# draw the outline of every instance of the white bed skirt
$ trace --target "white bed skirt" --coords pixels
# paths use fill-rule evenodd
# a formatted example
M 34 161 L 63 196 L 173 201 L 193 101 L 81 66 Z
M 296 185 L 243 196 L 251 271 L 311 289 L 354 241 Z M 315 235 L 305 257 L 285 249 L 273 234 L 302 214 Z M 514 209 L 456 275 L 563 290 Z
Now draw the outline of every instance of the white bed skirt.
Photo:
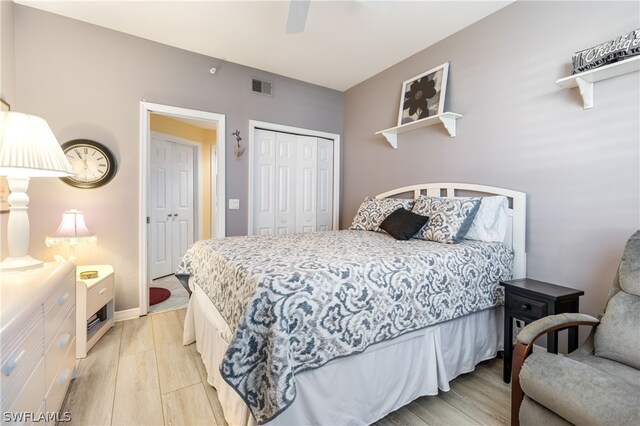
M 438 390 L 449 391 L 449 381 L 461 374 L 472 371 L 479 362 L 495 357 L 503 345 L 503 308 L 499 308 L 479 312 L 454 320 L 409 333 L 395 339 L 375 344 L 360 354 L 334 360 L 318 369 L 303 372 L 295 376 L 297 394 L 295 402 L 268 424 L 273 425 L 355 425 L 370 424 L 423 395 L 438 395 Z M 204 291 L 196 286 L 189 303 L 184 328 L 183 342 L 186 346 L 194 341 L 208 372 L 208 383 L 215 387 L 227 421 L 232 426 L 254 426 L 256 422 L 242 399 L 220 376 L 219 366 L 232 335 L 228 326 Z

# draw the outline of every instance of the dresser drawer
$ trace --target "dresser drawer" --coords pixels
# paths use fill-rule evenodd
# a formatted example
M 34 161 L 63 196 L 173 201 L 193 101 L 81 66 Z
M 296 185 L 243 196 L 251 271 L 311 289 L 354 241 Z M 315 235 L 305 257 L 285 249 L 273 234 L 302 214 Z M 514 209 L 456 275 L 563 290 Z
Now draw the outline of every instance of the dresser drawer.
M 44 332 L 45 340 L 45 348 L 50 346 L 57 333 L 62 326 L 65 319 L 69 314 L 69 312 L 74 311 L 75 305 L 75 272 L 69 274 L 50 296 L 46 300 L 44 305 L 45 315 L 45 328 Z
M 87 307 L 86 312 L 86 319 L 88 319 L 113 298 L 114 278 L 113 273 L 110 276 L 92 286 L 87 292 L 87 298 L 86 303 Z
M 3 409 L 3 412 L 20 413 L 28 412 L 31 413 L 37 413 L 43 411 L 43 396 L 45 368 L 43 360 L 33 369 L 31 375 L 26 382 L 21 390 L 17 393 L 13 404 L 7 409 Z M 20 424 L 19 420 L 11 422 L 6 422 L 8 424 Z M 25 423 L 29 424 L 34 419 L 26 419 Z M 5 420 L 3 416 L 3 424 L 5 424 Z
M 544 302 L 520 295 L 516 294 L 511 294 L 510 298 L 508 298 L 508 309 L 510 310 L 513 317 L 522 317 L 534 320 L 541 318 L 547 315 L 547 304 Z
M 75 341 L 75 311 L 72 310 L 65 319 L 60 329 L 55 333 L 50 345 L 46 350 L 45 355 L 46 381 L 47 389 L 53 381 L 53 379 L 69 349 Z
M 18 324 L 23 328 L 3 331 L 0 351 L 1 355 L 0 366 L 0 398 L 2 411 L 6 411 L 14 402 L 18 394 L 41 361 L 44 352 L 42 335 L 44 327 L 42 313 L 42 307 L 26 317 L 24 323 Z M 44 381 L 44 369 L 41 376 L 42 383 Z
M 46 395 L 45 406 L 47 412 L 58 412 L 61 408 L 65 396 L 70 383 L 75 376 L 75 336 L 71 342 L 70 346 L 59 368 L 56 372 L 52 384 L 47 383 L 49 387 Z

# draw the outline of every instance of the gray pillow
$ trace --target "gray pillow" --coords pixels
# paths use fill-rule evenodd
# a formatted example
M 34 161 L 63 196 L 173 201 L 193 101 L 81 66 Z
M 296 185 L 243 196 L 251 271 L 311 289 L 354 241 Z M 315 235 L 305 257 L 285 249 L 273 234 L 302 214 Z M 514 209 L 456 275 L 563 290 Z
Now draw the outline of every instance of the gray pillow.
M 350 229 L 353 230 L 380 231 L 380 226 L 386 217 L 396 210 L 403 208 L 407 210 L 411 210 L 415 200 L 411 199 L 402 199 L 392 198 L 376 199 L 372 197 L 366 197 L 357 212 Z
M 426 240 L 444 243 L 457 243 L 465 236 L 471 226 L 480 206 L 481 198 L 451 198 L 420 196 L 416 201 L 412 210 L 414 213 L 429 217 L 428 224 L 414 237 Z

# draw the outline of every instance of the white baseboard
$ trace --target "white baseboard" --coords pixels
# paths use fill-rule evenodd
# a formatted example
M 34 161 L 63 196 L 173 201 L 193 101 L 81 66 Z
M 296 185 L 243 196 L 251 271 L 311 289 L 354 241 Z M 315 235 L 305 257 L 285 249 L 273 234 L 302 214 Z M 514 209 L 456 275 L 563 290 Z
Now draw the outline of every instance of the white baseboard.
M 115 321 L 119 321 L 137 318 L 140 316 L 139 313 L 139 308 L 135 308 L 131 309 L 119 311 L 114 312 L 114 319 Z

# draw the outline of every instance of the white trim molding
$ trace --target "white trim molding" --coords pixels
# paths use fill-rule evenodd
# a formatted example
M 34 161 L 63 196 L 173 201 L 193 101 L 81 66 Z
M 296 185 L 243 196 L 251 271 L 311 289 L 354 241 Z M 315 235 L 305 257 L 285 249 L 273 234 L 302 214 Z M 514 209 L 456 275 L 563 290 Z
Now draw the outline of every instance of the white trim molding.
M 216 194 L 218 202 L 215 209 L 211 211 L 211 222 L 215 232 L 215 238 L 224 237 L 226 233 L 226 196 L 225 192 L 226 184 L 225 175 L 226 121 L 226 115 L 148 102 L 143 100 L 140 104 L 139 181 L 139 306 L 139 315 L 146 315 L 148 310 L 148 285 L 147 281 L 149 276 L 148 265 L 148 227 L 145 219 L 149 216 L 148 207 L 148 188 L 150 181 L 150 159 L 149 155 L 150 133 L 150 114 L 155 113 L 192 119 L 217 122 L 217 146 L 218 152 L 215 170 L 217 174 L 216 181 Z
M 119 311 L 114 312 L 114 321 L 120 321 L 138 318 L 140 316 L 139 312 L 139 308 L 133 308 L 131 309 Z

